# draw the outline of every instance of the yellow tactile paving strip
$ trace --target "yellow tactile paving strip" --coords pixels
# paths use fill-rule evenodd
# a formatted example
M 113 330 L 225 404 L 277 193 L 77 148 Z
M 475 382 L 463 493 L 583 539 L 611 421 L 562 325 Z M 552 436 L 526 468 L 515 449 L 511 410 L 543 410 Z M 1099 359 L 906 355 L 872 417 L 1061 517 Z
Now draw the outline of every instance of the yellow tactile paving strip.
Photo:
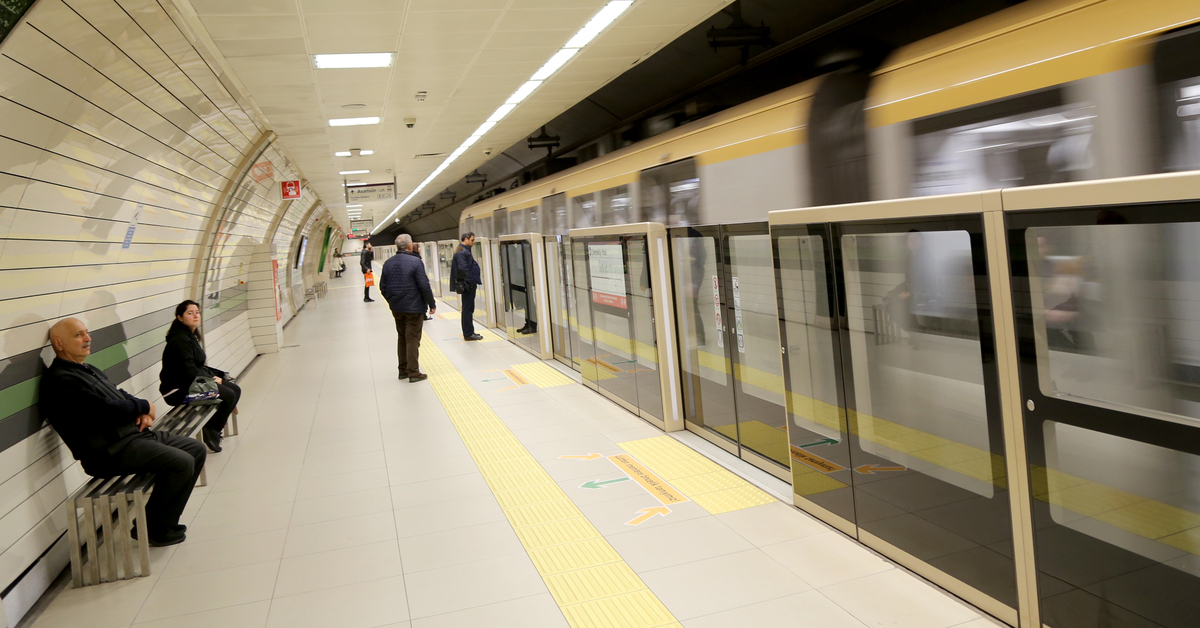
M 542 578 L 572 628 L 652 628 L 681 626 L 670 612 L 631 569 L 517 439 L 426 334 L 422 359 L 435 391 Z
M 487 329 L 482 326 L 477 324 L 475 328 L 477 334 L 478 334 L 484 337 L 478 342 L 494 342 L 507 340 L 489 329 Z
M 710 513 L 715 515 L 774 502 L 778 500 L 667 435 L 619 443 L 625 451 L 635 455 L 638 460 Z
M 533 362 L 513 365 L 513 369 L 532 383 L 542 388 L 554 387 L 574 383 L 573 380 L 544 362 Z
M 450 310 L 443 313 L 436 314 L 436 317 L 440 319 L 453 320 L 457 320 L 461 319 L 461 312 L 453 310 Z

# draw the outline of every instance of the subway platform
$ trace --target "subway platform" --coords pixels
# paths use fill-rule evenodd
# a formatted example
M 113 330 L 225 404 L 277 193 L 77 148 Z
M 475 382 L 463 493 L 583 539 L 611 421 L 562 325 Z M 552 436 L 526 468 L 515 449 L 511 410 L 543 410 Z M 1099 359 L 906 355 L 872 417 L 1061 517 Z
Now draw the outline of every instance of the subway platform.
M 179 546 L 152 549 L 152 576 L 76 589 L 63 581 L 24 622 L 37 628 L 308 627 L 627 627 L 820 626 L 824 628 L 985 628 L 1002 624 L 786 503 L 788 486 L 687 433 L 667 435 L 486 329 L 484 342 L 462 342 L 457 311 L 443 306 L 425 328 L 421 365 L 431 379 L 415 384 L 396 380 L 395 330 L 385 302 L 362 303 L 360 278 L 352 274 L 332 281 L 328 297 L 307 308 L 287 327 L 281 352 L 261 356 L 242 380 L 241 435 L 226 440 L 224 452 L 208 457 L 209 486 L 196 489 L 185 515 L 188 540 Z

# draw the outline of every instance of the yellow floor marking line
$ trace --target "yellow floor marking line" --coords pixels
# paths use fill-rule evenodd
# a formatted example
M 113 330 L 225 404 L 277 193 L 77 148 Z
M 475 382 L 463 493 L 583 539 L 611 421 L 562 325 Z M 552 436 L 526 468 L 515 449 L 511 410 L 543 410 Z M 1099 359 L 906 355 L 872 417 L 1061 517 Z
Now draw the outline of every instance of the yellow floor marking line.
M 787 464 L 789 448 L 787 432 L 757 420 L 750 420 L 732 424 L 717 426 L 713 429 L 733 440 L 738 441 L 740 436 L 740 442 L 750 449 L 785 465 Z
M 572 628 L 642 628 L 681 627 L 678 621 L 623 560 L 497 416 L 431 339 L 424 335 L 423 364 L 434 389 L 521 542 Z
M 640 485 L 665 506 L 669 506 L 690 500 L 665 482 L 639 462 L 627 454 L 608 456 L 608 460 Z
M 778 501 L 774 498 L 736 475 L 668 436 L 659 436 L 618 444 L 627 452 L 635 456 L 650 469 L 707 511 L 715 515 Z
M 457 320 L 461 319 L 461 312 L 452 310 L 447 312 L 437 314 L 436 317 L 440 319 L 451 320 Z
M 513 365 L 512 369 L 521 374 L 526 379 L 541 388 L 547 388 L 576 383 L 570 378 L 544 362 L 533 362 Z

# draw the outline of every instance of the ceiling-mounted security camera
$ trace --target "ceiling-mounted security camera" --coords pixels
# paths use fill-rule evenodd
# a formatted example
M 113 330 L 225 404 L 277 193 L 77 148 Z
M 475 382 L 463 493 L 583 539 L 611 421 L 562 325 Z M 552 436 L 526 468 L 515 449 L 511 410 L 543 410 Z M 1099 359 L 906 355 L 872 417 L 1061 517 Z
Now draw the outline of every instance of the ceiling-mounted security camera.
M 488 147 L 483 149 L 483 154 L 484 152 L 485 156 L 490 156 L 492 153 L 493 148 Z
M 404 123 L 408 129 L 414 128 L 416 122 L 416 118 L 405 118 Z

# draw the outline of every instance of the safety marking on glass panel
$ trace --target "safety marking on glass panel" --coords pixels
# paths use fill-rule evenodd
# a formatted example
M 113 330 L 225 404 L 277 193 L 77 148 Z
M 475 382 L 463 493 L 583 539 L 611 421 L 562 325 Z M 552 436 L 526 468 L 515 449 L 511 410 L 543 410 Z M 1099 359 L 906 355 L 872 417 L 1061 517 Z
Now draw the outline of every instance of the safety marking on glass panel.
M 533 362 L 513 365 L 513 369 L 534 384 L 541 388 L 547 388 L 576 383 L 570 378 L 544 362 Z
M 434 390 L 540 575 L 572 628 L 662 628 L 681 625 L 619 555 L 517 439 L 443 353 L 425 336 L 424 364 Z M 597 460 L 601 455 L 578 455 L 579 460 Z
M 770 503 L 778 500 L 669 436 L 660 436 L 651 438 L 618 443 L 623 449 L 633 455 L 655 473 L 687 495 L 693 501 L 712 514 L 719 514 Z

